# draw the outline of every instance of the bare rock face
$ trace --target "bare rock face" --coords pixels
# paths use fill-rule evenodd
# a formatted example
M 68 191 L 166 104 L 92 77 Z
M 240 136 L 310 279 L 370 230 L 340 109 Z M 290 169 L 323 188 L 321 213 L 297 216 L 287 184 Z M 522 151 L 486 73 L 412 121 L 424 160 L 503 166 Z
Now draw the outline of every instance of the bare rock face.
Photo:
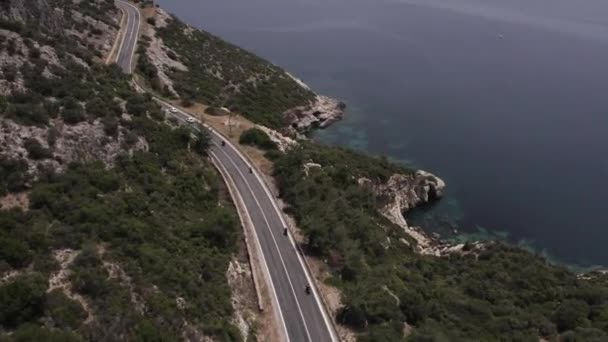
M 52 32 L 60 32 L 63 30 L 61 20 L 59 16 L 53 15 L 53 11 L 47 0 L 7 0 L 0 2 L 0 16 L 10 20 L 22 22 L 34 22 Z
M 266 133 L 271 140 L 276 144 L 279 151 L 285 152 L 298 145 L 298 142 L 290 137 L 282 134 L 281 133 L 261 125 L 256 125 L 255 127 Z
M 346 106 L 343 102 L 324 96 L 317 96 L 315 102 L 307 106 L 296 107 L 283 113 L 283 117 L 286 124 L 290 126 L 291 128 L 301 132 L 316 128 L 324 128 L 343 118 Z
M 27 159 L 30 173 L 35 174 L 40 166 L 51 167 L 55 172 L 60 173 L 64 171 L 69 163 L 74 161 L 85 162 L 100 160 L 108 167 L 112 166 L 116 157 L 122 153 L 130 154 L 138 150 L 148 150 L 148 145 L 144 138 L 139 137 L 133 145 L 127 149 L 123 148 L 125 137 L 123 133 L 119 132 L 118 136 L 114 138 L 107 137 L 102 124 L 98 121 L 92 123 L 84 122 L 74 125 L 65 125 L 59 120 L 54 121 L 52 128 L 19 125 L 10 120 L 2 119 L 0 133 L 0 154 L 13 159 L 28 157 L 28 152 L 24 146 L 27 139 L 35 139 L 45 148 L 49 149 L 53 153 L 53 158 L 38 160 Z M 56 138 L 53 146 L 48 145 L 48 137 L 52 129 Z
M 360 178 L 358 181 L 361 186 L 370 188 L 376 196 L 379 212 L 392 222 L 404 229 L 406 233 L 416 240 L 418 251 L 424 254 L 428 254 L 439 255 L 443 246 L 439 246 L 433 238 L 428 236 L 420 229 L 416 227 L 410 227 L 404 218 L 404 214 L 415 207 L 431 202 L 442 197 L 446 186 L 445 182 L 438 177 L 425 171 L 420 170 L 412 174 L 394 174 L 386 183 L 376 184 L 372 181 L 366 178 Z
M 386 184 L 372 184 L 370 180 L 363 178 L 359 180 L 359 184 L 371 186 L 378 199 L 380 208 L 385 208 L 391 206 L 398 207 L 400 212 L 404 213 L 420 205 L 442 197 L 445 187 L 445 182 L 433 174 L 420 170 L 411 175 L 399 174 L 392 175 Z
M 163 85 L 166 85 L 172 94 L 177 95 L 177 93 L 174 88 L 173 80 L 169 76 L 170 70 L 174 69 L 182 71 L 188 71 L 188 69 L 183 63 L 179 61 L 179 56 L 165 45 L 163 41 L 156 33 L 157 28 L 161 28 L 166 26 L 171 17 L 167 12 L 159 8 L 155 8 L 155 17 L 156 21 L 155 26 L 149 25 L 144 25 L 144 34 L 150 38 L 150 44 L 146 51 L 149 60 L 157 69 L 157 74 Z

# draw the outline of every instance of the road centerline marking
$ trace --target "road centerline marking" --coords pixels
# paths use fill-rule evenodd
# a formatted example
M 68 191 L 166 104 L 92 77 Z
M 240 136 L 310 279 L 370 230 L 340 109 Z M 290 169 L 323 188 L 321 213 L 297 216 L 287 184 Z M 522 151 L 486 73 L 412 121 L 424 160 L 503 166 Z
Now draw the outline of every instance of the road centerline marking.
M 259 201 L 256 196 L 248 181 L 236 164 L 228 154 L 222 149 L 220 149 L 236 170 L 241 176 L 259 209 L 266 224 L 266 226 L 271 236 L 280 260 L 284 270 L 297 306 L 301 317 L 303 321 L 305 330 L 309 341 L 312 341 L 308 327 L 297 296 L 290 276 L 286 266 L 281 252 L 275 237 L 272 233 L 272 229 L 270 228 L 270 224 Z

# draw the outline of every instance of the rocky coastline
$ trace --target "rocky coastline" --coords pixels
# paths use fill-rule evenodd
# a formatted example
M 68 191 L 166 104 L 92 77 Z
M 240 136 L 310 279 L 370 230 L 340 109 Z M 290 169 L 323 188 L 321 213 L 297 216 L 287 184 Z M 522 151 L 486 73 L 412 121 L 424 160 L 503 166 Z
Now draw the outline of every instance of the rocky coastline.
M 442 198 L 447 184 L 436 175 L 423 170 L 418 170 L 410 174 L 397 173 L 391 176 L 386 183 L 380 183 L 367 178 L 359 178 L 358 182 L 360 186 L 369 188 L 376 197 L 379 212 L 391 222 L 399 226 L 411 237 L 416 241 L 414 249 L 422 254 L 439 256 L 448 253 L 460 251 L 464 248 L 464 244 L 456 245 L 444 242 L 438 236 L 427 233 L 420 227 L 410 226 L 405 219 L 407 212 L 419 206 L 433 202 Z M 343 118 L 346 105 L 341 101 L 325 96 L 317 95 L 316 101 L 307 106 L 296 107 L 284 113 L 285 122 L 289 125 L 280 130 L 276 131 L 261 125 L 256 125 L 257 128 L 265 132 L 272 141 L 276 143 L 280 151 L 284 152 L 298 145 L 297 140 L 307 138 L 302 134 L 312 130 L 325 128 Z M 306 171 L 312 166 L 323 167 L 313 162 L 303 166 Z M 298 80 L 303 86 L 307 87 L 303 82 Z M 405 239 L 404 244 L 411 245 Z
M 426 204 L 439 199 L 443 196 L 446 186 L 445 182 L 440 178 L 428 172 L 420 170 L 410 174 L 403 174 L 399 173 L 392 175 L 386 183 L 375 182 L 367 178 L 359 178 L 358 182 L 360 186 L 368 188 L 376 196 L 378 211 L 390 221 L 400 227 L 411 237 L 416 241 L 415 249 L 422 254 L 436 255 L 438 256 L 454 246 L 442 242 L 437 238 L 425 232 L 419 227 L 410 226 L 405 219 L 405 214 L 412 209 L 418 206 Z M 402 240 L 403 244 L 410 245 L 406 240 Z
M 325 128 L 334 123 L 342 119 L 345 113 L 346 105 L 344 102 L 325 96 L 317 95 L 314 102 L 307 105 L 294 108 L 288 110 L 283 113 L 283 118 L 286 125 L 291 130 L 302 133 L 318 128 Z

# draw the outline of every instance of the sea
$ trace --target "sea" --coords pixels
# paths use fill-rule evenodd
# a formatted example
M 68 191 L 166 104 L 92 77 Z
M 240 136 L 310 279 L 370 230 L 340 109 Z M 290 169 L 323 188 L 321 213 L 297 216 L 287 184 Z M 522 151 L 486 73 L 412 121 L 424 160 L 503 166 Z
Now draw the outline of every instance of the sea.
M 192 25 L 210 32 L 251 51 L 288 70 L 320 93 L 340 99 L 348 105 L 347 115 L 343 121 L 315 134 L 313 138 L 324 143 L 350 147 L 363 152 L 387 156 L 396 161 L 432 172 L 445 180 L 448 185 L 446 196 L 436 204 L 416 210 L 408 215 L 408 222 L 456 241 L 499 239 L 526 248 L 551 260 L 581 270 L 608 264 L 608 1 L 602 0 L 159 0 L 160 5 Z

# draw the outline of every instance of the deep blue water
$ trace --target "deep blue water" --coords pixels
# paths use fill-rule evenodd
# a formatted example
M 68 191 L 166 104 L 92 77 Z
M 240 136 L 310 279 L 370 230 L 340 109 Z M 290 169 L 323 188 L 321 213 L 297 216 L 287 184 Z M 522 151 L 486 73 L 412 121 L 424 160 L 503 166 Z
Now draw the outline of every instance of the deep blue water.
M 432 230 L 448 222 L 461 232 L 493 234 L 549 254 L 565 262 L 581 265 L 608 264 L 608 43 L 608 2 L 599 0 L 404 0 L 282 0 L 160 0 L 161 5 L 190 23 L 255 52 L 297 75 L 319 92 L 339 98 L 349 105 L 348 118 L 315 136 L 320 140 L 390 157 L 433 172 L 445 179 L 449 186 L 448 196 L 433 209 L 410 218 Z

